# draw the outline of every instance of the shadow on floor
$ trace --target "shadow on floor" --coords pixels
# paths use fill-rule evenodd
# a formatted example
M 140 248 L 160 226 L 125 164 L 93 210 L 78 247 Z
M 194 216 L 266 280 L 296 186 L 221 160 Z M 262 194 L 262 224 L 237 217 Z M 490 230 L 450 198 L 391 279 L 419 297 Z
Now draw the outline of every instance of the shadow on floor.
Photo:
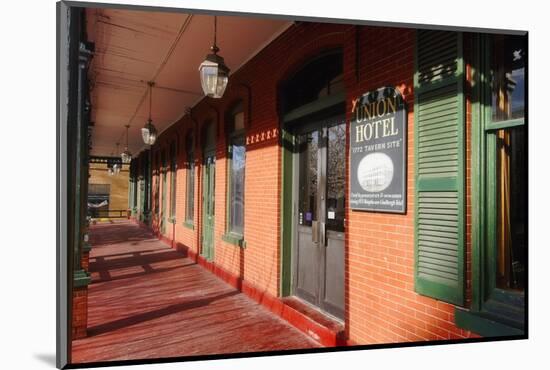
M 88 328 L 88 337 L 91 337 L 130 326 L 147 321 L 159 318 L 168 315 L 174 314 L 182 311 L 209 305 L 212 302 L 239 294 L 238 290 L 225 293 L 216 295 L 214 295 L 209 297 L 193 300 L 171 305 L 157 310 L 143 313 L 122 319 L 116 320 L 103 324 Z

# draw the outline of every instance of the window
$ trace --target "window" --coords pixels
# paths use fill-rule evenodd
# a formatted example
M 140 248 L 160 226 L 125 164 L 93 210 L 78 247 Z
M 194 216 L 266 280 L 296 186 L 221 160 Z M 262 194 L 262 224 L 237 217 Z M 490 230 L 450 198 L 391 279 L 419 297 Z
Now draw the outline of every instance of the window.
M 138 181 L 137 166 L 137 162 L 133 160 L 132 165 L 133 170 L 132 181 L 132 213 L 135 213 L 137 209 L 138 201 Z
M 164 149 L 161 153 L 161 201 L 160 227 L 160 230 L 163 235 L 166 231 L 166 223 L 167 215 L 166 211 L 167 193 L 167 157 L 166 152 Z
M 227 234 L 225 240 L 242 245 L 242 241 L 244 233 L 244 217 L 245 201 L 244 197 L 245 177 L 245 163 L 246 153 L 244 129 L 244 115 L 241 102 L 231 112 L 228 118 L 229 122 L 228 129 L 228 192 L 227 225 Z
M 524 123 L 525 111 L 525 73 L 526 45 L 524 37 L 499 35 L 490 37 L 490 46 L 491 104 L 491 118 L 485 128 L 487 177 L 486 184 L 487 197 L 486 202 L 489 211 L 487 215 L 487 256 L 490 262 L 484 273 L 489 277 L 484 296 L 486 300 L 501 300 L 507 297 L 523 304 L 523 295 L 525 286 L 527 246 L 526 242 L 527 224 L 527 171 L 526 132 Z
M 472 177 L 479 181 L 473 181 L 472 192 L 473 217 L 472 232 L 473 303 L 470 311 L 456 311 L 457 324 L 486 336 L 524 334 L 525 294 L 527 272 L 527 129 L 525 119 L 525 90 L 526 38 L 522 36 L 500 35 L 481 35 L 479 39 L 480 70 L 489 82 L 479 85 L 480 103 L 477 113 L 479 128 L 473 131 L 472 141 L 473 161 Z
M 284 93 L 282 102 L 284 111 L 288 112 L 300 107 L 324 98 L 333 97 L 344 93 L 343 66 L 343 58 L 340 50 L 332 50 L 310 62 L 294 74 L 283 86 Z
M 194 181 L 195 175 L 194 152 L 194 147 L 193 136 L 190 131 L 186 138 L 186 145 L 185 143 L 186 151 L 186 197 L 185 220 L 186 224 L 192 227 L 194 219 Z
M 177 174 L 177 165 L 176 160 L 177 162 L 176 149 L 176 143 L 172 142 L 170 146 L 170 155 L 171 157 L 170 166 L 170 217 L 172 222 L 176 221 L 175 220 L 176 214 L 176 196 Z
M 157 218 L 160 218 L 160 171 L 161 173 L 160 164 L 160 156 L 159 152 L 157 152 L 156 159 L 156 166 L 154 194 L 155 200 L 155 214 Z

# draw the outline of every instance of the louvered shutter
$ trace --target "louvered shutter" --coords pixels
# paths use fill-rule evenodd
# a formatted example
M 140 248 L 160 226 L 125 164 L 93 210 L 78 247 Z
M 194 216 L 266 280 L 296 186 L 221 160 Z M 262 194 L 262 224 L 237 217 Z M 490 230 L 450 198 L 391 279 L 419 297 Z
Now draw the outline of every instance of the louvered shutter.
M 415 98 L 415 167 L 416 173 L 415 200 L 415 288 L 417 293 L 462 306 L 464 302 L 464 233 L 465 133 L 463 84 L 464 76 L 464 64 L 462 56 L 462 33 L 425 30 L 418 30 L 416 43 Z

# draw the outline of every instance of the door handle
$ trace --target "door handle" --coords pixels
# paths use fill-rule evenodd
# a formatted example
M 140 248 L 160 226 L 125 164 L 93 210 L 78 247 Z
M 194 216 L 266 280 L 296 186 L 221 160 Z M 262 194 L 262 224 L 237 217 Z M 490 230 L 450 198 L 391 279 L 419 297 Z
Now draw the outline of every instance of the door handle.
M 312 221 L 312 241 L 317 244 L 321 244 L 322 246 L 326 246 L 326 223 L 324 222 L 316 221 Z
M 326 240 L 326 223 L 324 222 L 320 222 L 320 240 L 322 244 L 322 246 L 326 246 L 327 245 Z
M 311 230 L 312 234 L 312 242 L 318 244 L 319 242 L 319 227 L 320 222 L 318 221 L 312 221 L 312 226 Z

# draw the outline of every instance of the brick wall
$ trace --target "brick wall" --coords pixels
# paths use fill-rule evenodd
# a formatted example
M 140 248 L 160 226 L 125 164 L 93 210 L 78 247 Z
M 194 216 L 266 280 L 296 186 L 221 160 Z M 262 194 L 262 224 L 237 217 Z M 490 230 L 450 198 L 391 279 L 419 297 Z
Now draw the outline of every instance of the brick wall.
M 72 340 L 86 337 L 87 317 L 87 301 L 88 291 L 87 286 L 85 287 L 76 288 L 73 290 L 72 323 Z
M 407 213 L 403 215 L 353 211 L 346 210 L 347 227 L 346 240 L 346 331 L 351 341 L 366 344 L 470 337 L 474 335 L 454 326 L 454 306 L 414 293 L 414 99 L 413 92 L 414 48 L 414 29 L 361 27 L 315 23 L 296 23 L 232 75 L 230 84 L 223 98 L 202 100 L 193 111 L 163 133 L 154 147 L 154 153 L 162 148 L 168 152 L 170 142 L 176 137 L 181 146 L 189 129 L 197 136 L 195 160 L 195 221 L 193 229 L 183 226 L 186 196 L 185 150 L 180 146 L 178 153 L 176 225 L 168 224 L 164 237 L 174 241 L 175 245 L 200 252 L 202 175 L 201 128 L 209 118 L 217 122 L 217 156 L 216 163 L 214 263 L 235 276 L 241 277 L 260 291 L 279 297 L 280 289 L 280 228 L 281 158 L 277 91 L 279 84 L 308 59 L 329 48 L 342 47 L 344 54 L 344 80 L 346 88 L 348 123 L 350 118 L 351 100 L 367 91 L 386 85 L 398 87 L 404 95 L 408 110 L 408 128 Z M 244 104 L 247 146 L 245 184 L 245 250 L 220 239 L 226 228 L 226 145 L 225 114 L 240 98 Z M 467 264 L 469 273 L 470 243 L 470 161 L 468 157 L 467 166 Z M 467 137 L 470 132 L 470 114 L 468 120 Z M 170 180 L 165 190 L 170 194 Z M 466 152 L 470 155 L 469 139 Z M 167 196 L 167 213 L 170 202 Z M 158 219 L 152 225 L 156 229 Z

